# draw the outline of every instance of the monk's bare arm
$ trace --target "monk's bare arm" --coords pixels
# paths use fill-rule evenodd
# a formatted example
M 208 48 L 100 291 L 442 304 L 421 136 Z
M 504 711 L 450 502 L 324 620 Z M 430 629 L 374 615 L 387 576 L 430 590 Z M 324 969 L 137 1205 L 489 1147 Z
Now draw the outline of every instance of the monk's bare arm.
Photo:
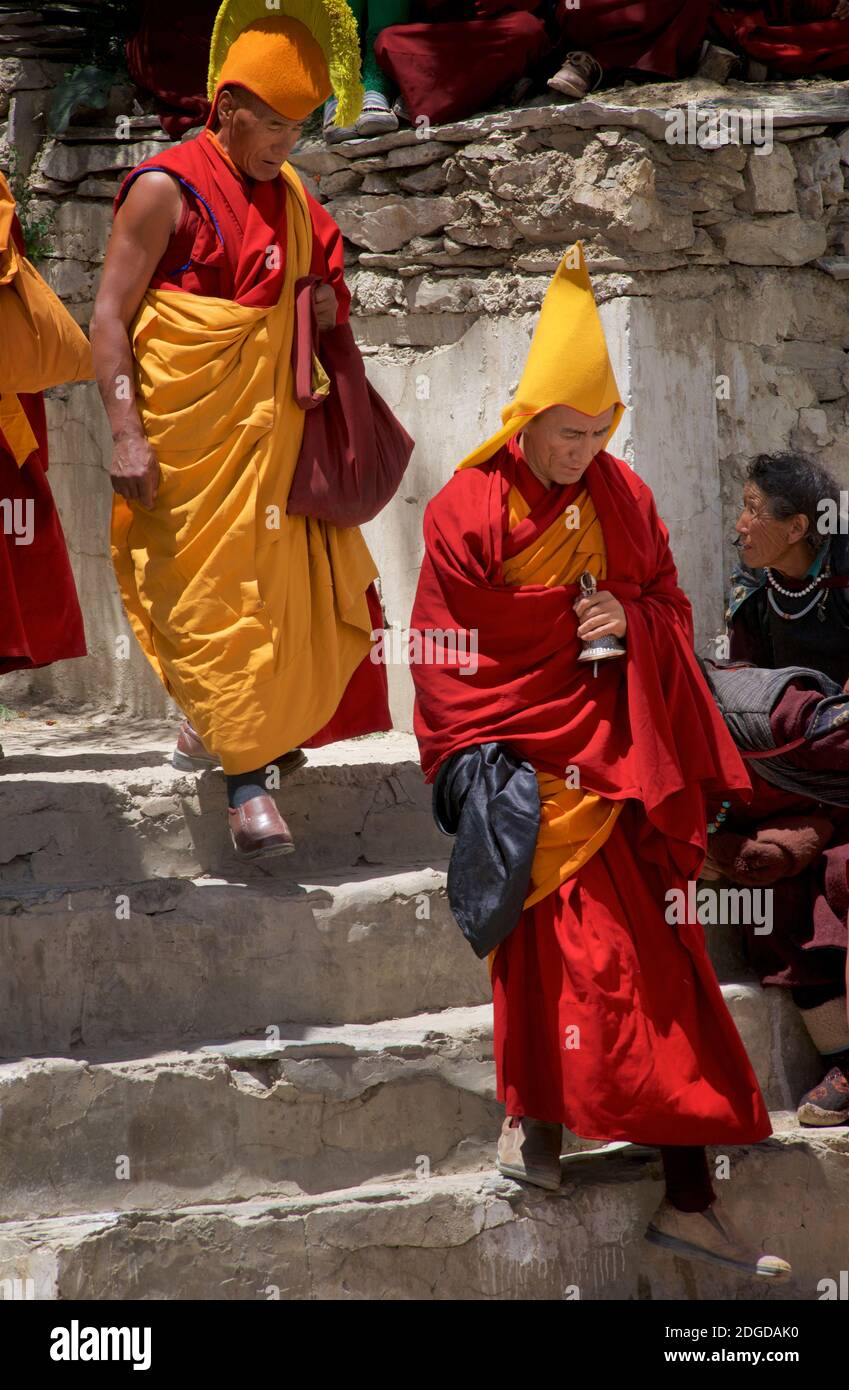
M 181 200 L 179 185 L 167 173 L 151 172 L 137 178 L 115 218 L 90 327 L 91 346 L 98 384 L 113 436 L 113 455 L 109 473 L 114 491 L 149 508 L 154 502 L 159 480 L 159 465 L 145 436 L 135 400 L 134 365 L 129 328 L 180 216 Z

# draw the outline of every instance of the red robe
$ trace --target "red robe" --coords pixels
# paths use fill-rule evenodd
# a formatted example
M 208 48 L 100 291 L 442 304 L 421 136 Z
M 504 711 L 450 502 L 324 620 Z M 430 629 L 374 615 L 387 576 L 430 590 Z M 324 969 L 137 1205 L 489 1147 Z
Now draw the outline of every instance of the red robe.
M 640 0 L 636 3 L 619 0 L 584 0 L 576 7 L 568 7 L 564 0 L 560 0 L 557 11 L 558 22 L 570 48 L 587 50 L 600 62 L 606 73 L 633 71 L 669 78 L 686 76 L 695 69 L 706 33 L 711 0 Z
M 240 177 L 207 131 L 144 161 L 124 179 L 114 203 L 117 212 L 133 181 L 146 170 L 165 170 L 179 179 L 183 190 L 183 205 L 178 225 L 149 283 L 152 289 L 176 290 L 227 299 L 255 307 L 270 307 L 279 299 L 285 271 L 285 182 L 279 177 L 263 183 Z M 331 720 L 303 743 L 310 747 L 392 728 L 385 666 L 365 657 L 355 671 Z M 344 281 L 344 250 L 341 232 L 329 213 L 305 191 L 313 225 L 313 246 L 310 271 L 332 285 L 337 297 L 337 323 L 348 321 L 350 294 Z M 382 609 L 373 584 L 366 593 L 374 628 L 384 628 Z M 271 244 L 280 247 L 277 258 L 268 255 Z
M 457 749 L 497 739 L 544 771 L 563 776 L 566 765 L 578 765 L 582 788 L 627 803 L 609 839 L 572 878 L 525 913 L 495 955 L 492 975 L 498 1093 L 510 1113 L 561 1123 L 587 1137 L 674 1145 L 756 1141 L 770 1134 L 770 1123 L 756 1079 L 721 995 L 698 923 L 672 925 L 666 918 L 669 890 L 685 890 L 702 863 L 706 841 L 705 796 L 720 787 L 746 793 L 748 777 L 694 659 L 689 604 L 679 587 L 666 532 L 648 488 L 621 460 L 600 452 L 584 476 L 606 540 L 608 589 L 623 602 L 627 619 L 626 657 L 599 665 L 597 677 L 577 657 L 576 585 L 506 585 L 501 561 L 540 537 L 567 506 L 574 490 L 555 487 L 537 494 L 506 447 L 485 464 L 458 472 L 430 503 L 425 516 L 426 553 L 411 622 L 413 630 L 476 630 L 478 664 L 413 665 L 417 694 L 415 726 L 427 778 Z M 516 480 L 533 510 L 507 534 L 505 509 L 510 487 Z
M 547 29 L 538 0 L 479 0 L 478 7 L 428 3 L 425 11 L 434 13 L 437 22 L 398 24 L 383 28 L 374 46 L 378 63 L 399 87 L 412 118 L 425 114 L 432 123 L 463 119 L 489 107 L 495 100 L 509 98 L 510 87 L 546 59 L 552 73 L 570 50 L 585 49 L 594 55 L 608 74 L 633 71 L 671 78 L 689 73 L 695 67 L 705 35 L 711 0 L 654 0 L 650 3 L 624 3 L 620 0 L 582 0 L 577 9 L 560 2 L 551 25 Z
M 714 4 L 712 21 L 722 38 L 729 46 L 766 65 L 775 72 L 789 76 L 803 76 L 849 68 L 849 19 L 832 19 L 837 0 L 770 0 L 757 9 L 727 8 Z
M 127 66 L 134 83 L 154 96 L 156 109 L 162 126 L 172 138 L 179 138 L 185 131 L 206 121 L 211 109 L 206 90 L 211 34 L 219 5 L 217 0 L 181 0 L 177 6 L 172 0 L 144 0 L 139 28 L 126 44 Z
M 381 31 L 373 49 L 379 65 L 397 85 L 413 121 L 424 114 L 433 123 L 464 119 L 484 109 L 508 93 L 511 86 L 552 48 L 542 19 L 523 11 L 506 13 L 493 18 L 389 25 Z
M 39 444 L 19 468 L 0 429 L 0 498 L 17 502 L 24 518 L 31 507 L 33 537 L 31 544 L 18 544 L 14 535 L 6 534 L 0 513 L 0 673 L 46 666 L 56 661 L 87 655 L 83 621 L 61 523 L 46 475 L 48 466 L 47 434 L 42 393 L 18 397 Z M 15 216 L 12 233 L 18 250 L 25 251 L 19 224 Z

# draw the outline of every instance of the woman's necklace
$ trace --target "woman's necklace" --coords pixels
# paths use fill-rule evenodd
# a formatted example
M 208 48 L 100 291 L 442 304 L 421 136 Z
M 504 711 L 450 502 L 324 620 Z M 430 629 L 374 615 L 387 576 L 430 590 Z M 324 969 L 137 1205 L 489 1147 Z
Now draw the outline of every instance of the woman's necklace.
M 787 598 L 801 598 L 819 589 L 828 572 L 828 568 L 820 575 L 811 580 L 809 584 L 798 590 L 791 590 L 780 585 L 774 577 L 769 566 L 764 567 L 768 583 L 768 602 L 775 613 L 783 619 L 789 621 L 796 621 L 807 615 L 820 601 L 823 605 L 828 593 L 824 589 L 822 594 L 816 593 L 812 600 L 806 606 L 796 613 L 789 613 L 778 606 L 773 590 Z M 824 611 L 820 610 L 819 618 L 824 619 Z

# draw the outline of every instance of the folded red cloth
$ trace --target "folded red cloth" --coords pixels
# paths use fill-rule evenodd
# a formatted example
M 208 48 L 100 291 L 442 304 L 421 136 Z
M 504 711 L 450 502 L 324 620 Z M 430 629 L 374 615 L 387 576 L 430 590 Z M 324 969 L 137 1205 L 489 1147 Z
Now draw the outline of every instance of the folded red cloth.
M 791 816 L 762 821 L 747 834 L 724 831 L 711 837 L 710 853 L 713 863 L 723 876 L 738 884 L 750 886 L 766 886 L 803 872 L 824 850 L 833 833 L 833 825 L 828 816 L 812 813 L 805 816 Z

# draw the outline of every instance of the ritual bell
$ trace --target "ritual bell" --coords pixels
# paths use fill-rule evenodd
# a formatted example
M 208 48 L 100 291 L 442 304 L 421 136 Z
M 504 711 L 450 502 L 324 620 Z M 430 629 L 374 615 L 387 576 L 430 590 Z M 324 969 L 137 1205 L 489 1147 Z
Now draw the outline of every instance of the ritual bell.
M 585 641 L 577 659 L 586 662 L 590 661 L 595 662 L 620 657 L 625 654 L 626 650 L 624 643 L 614 635 L 607 635 Z M 593 597 L 597 592 L 597 584 L 595 578 L 590 572 L 585 570 L 579 577 L 580 595 L 575 604 L 582 599 Z

